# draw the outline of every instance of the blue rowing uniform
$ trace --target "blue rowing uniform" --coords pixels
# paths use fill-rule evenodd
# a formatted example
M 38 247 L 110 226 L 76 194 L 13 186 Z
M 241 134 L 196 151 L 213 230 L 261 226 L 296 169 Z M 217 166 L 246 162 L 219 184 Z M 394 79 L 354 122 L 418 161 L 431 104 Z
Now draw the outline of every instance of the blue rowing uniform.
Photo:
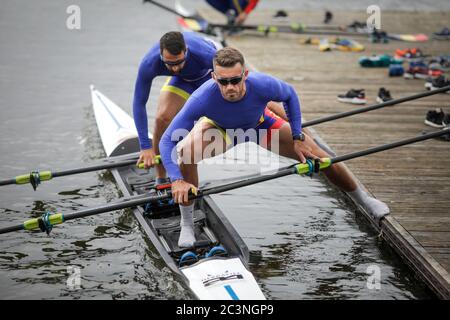
M 172 159 L 172 151 L 183 137 L 179 137 L 177 129 L 185 129 L 184 132 L 189 132 L 200 118 L 205 117 L 217 127 L 226 130 L 242 129 L 245 131 L 249 129 L 269 129 L 280 126 L 280 119 L 266 109 L 266 105 L 271 101 L 283 102 L 286 110 L 293 135 L 301 134 L 301 117 L 300 104 L 297 94 L 292 86 L 274 77 L 261 73 L 251 72 L 246 80 L 246 93 L 241 100 L 233 102 L 228 101 L 223 98 L 217 83 L 212 79 L 206 82 L 192 94 L 181 110 L 175 117 L 161 138 L 159 146 L 162 160 L 172 182 L 183 178 L 176 159 Z
M 161 91 L 168 91 L 176 94 L 186 99 L 199 87 L 205 82 L 211 78 L 210 74 L 213 69 L 213 58 L 217 49 L 213 43 L 191 32 L 184 32 L 183 35 L 187 48 L 184 67 L 178 75 L 174 75 L 167 80 Z M 147 149 L 151 148 L 151 141 L 148 136 L 148 125 L 146 108 L 146 104 L 148 100 L 153 79 L 158 76 L 168 76 L 172 75 L 163 62 L 160 57 L 160 47 L 159 43 L 152 47 L 142 60 L 140 65 L 136 81 L 133 103 L 133 115 L 138 134 L 141 149 Z

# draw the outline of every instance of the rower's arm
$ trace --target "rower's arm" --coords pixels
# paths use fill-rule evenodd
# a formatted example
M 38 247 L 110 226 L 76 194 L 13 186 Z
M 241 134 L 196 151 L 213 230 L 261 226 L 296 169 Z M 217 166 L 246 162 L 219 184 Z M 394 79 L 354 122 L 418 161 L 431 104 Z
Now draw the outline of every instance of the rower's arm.
M 156 76 L 153 73 L 145 69 L 149 67 L 143 63 L 141 63 L 135 85 L 134 97 L 133 102 L 133 116 L 136 128 L 138 133 L 140 146 L 141 150 L 148 149 L 152 147 L 151 141 L 148 135 L 148 122 L 147 117 L 146 104 L 148 100 L 153 79 Z

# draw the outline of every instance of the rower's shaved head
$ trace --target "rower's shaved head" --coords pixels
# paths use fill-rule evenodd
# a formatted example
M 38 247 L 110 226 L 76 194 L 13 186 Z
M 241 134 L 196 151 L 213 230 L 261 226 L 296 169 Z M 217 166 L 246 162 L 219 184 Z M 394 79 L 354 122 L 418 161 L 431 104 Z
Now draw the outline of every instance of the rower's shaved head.
M 232 47 L 226 47 L 217 51 L 214 57 L 213 62 L 214 68 L 215 70 L 217 65 L 218 66 L 228 68 L 233 67 L 238 63 L 240 63 L 242 67 L 243 65 L 244 67 L 245 62 L 244 58 L 241 52 L 238 50 Z
M 182 32 L 172 31 L 168 32 L 161 37 L 160 42 L 160 51 L 162 55 L 164 50 L 167 50 L 170 54 L 174 55 L 178 55 L 185 51 L 186 51 L 186 46 L 184 38 Z

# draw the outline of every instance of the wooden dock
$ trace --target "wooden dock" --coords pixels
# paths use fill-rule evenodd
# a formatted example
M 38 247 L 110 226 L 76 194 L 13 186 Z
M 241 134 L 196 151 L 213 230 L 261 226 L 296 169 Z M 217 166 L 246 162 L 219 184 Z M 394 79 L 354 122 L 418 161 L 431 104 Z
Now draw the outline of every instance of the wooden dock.
M 391 214 L 383 221 L 381 230 L 383 237 L 426 284 L 442 299 L 450 299 L 450 142 L 434 139 L 400 148 L 350 161 L 346 164 L 359 180 L 370 192 L 390 206 Z M 385 53 L 393 55 L 395 50 L 416 47 L 431 55 L 450 54 L 450 41 L 430 41 L 422 43 L 391 41 L 387 44 L 371 44 L 366 37 L 353 38 L 367 47 L 362 53 L 334 51 L 320 53 L 317 46 L 300 44 L 299 39 L 308 36 L 290 35 L 271 35 L 267 38 L 262 36 L 243 35 L 228 39 L 228 44 L 240 48 L 248 60 L 260 71 L 269 73 L 294 85 L 301 99 L 303 118 L 310 120 L 353 109 L 359 106 L 337 102 L 336 96 L 352 88 L 365 88 L 368 105 L 375 104 L 378 89 L 385 86 L 395 99 L 425 91 L 423 80 L 406 80 L 402 77 L 388 77 L 388 68 L 361 68 L 358 63 L 359 56 Z M 314 131 L 339 155 L 419 135 L 424 131 L 436 130 L 423 124 L 428 110 L 440 107 L 450 114 L 450 94 L 439 94 L 430 97 L 314 126 Z M 415 12 L 382 12 L 382 28 L 400 33 L 431 33 L 439 30 L 450 22 L 450 12 L 421 13 Z M 319 25 L 323 19 L 323 12 L 289 12 L 291 20 Z M 335 12 L 333 24 L 347 25 L 354 20 L 364 21 L 367 17 L 365 12 Z M 274 12 L 256 10 L 247 23 L 268 23 Z M 220 17 L 208 10 L 207 15 L 220 22 Z

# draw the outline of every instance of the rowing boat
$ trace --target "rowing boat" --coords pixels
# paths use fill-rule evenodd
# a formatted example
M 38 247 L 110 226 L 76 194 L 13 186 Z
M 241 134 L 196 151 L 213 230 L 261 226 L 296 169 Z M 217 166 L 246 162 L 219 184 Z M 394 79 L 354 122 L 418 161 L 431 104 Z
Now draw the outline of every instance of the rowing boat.
M 197 298 L 212 300 L 266 299 L 252 274 L 248 269 L 249 251 L 243 240 L 210 196 L 205 196 L 196 201 L 194 216 L 195 232 L 197 241 L 194 248 L 188 249 L 180 249 L 177 244 L 180 229 L 179 225 L 180 217 L 178 206 L 170 201 L 149 204 L 132 208 L 135 217 L 147 236 L 171 270 L 180 276 Z M 118 156 L 122 159 L 128 155 L 135 159 L 139 151 L 138 138 L 133 119 L 122 109 L 91 85 L 91 97 L 97 125 L 106 155 L 112 159 Z M 155 187 L 154 169 L 146 170 L 131 166 L 116 168 L 111 170 L 119 188 L 125 197 L 136 196 L 142 194 L 157 195 L 167 193 L 169 189 Z

